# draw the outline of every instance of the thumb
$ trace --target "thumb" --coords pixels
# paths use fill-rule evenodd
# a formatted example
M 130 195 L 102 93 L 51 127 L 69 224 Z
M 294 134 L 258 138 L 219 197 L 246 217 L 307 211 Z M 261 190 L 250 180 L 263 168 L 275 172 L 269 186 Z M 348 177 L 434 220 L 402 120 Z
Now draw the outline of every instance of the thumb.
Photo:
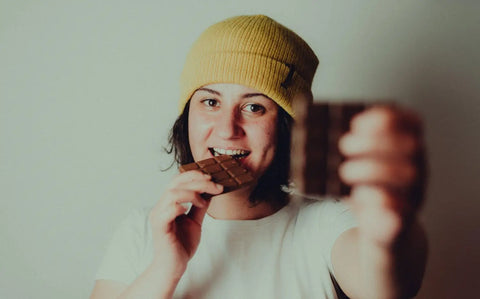
M 203 194 L 202 193 L 202 197 L 207 200 L 207 206 L 202 208 L 196 207 L 197 206 L 192 206 L 192 207 L 189 213 L 188 212 L 188 217 L 189 217 L 194 221 L 200 225 L 204 224 L 203 223 L 204 218 L 210 203 L 210 201 L 211 195 Z

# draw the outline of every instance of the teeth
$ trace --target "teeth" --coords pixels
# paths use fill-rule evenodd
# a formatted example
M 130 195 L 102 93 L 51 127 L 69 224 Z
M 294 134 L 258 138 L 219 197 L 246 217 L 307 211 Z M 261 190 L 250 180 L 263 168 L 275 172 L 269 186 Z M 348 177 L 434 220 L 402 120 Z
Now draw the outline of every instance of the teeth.
M 248 154 L 248 151 L 243 150 L 239 149 L 233 150 L 229 149 L 213 148 L 214 154 L 216 156 L 224 154 L 229 155 L 243 155 Z

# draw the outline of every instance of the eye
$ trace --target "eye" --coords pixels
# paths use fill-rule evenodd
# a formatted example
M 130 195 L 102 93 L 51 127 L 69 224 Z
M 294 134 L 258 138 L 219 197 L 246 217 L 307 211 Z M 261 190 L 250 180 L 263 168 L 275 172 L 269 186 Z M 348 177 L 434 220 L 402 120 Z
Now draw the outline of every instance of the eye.
M 206 99 L 201 101 L 203 104 L 209 107 L 215 107 L 219 105 L 218 100 L 214 99 L 213 99 L 209 98 L 211 99 Z
M 263 114 L 265 111 L 265 107 L 261 106 L 263 105 L 255 104 L 249 104 L 245 105 L 243 110 L 247 111 L 248 112 L 259 114 Z

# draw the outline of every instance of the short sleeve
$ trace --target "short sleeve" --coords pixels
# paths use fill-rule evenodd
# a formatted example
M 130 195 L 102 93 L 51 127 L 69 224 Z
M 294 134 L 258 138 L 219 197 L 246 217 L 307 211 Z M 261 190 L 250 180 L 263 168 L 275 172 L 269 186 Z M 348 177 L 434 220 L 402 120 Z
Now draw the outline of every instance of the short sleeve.
M 148 238 L 149 234 L 148 213 L 148 208 L 141 210 L 136 210 L 129 214 L 121 223 L 114 233 L 107 247 L 107 249 L 95 276 L 96 280 L 104 279 L 118 281 L 127 284 L 131 284 L 142 271 L 145 264 L 145 260 L 148 256 Z
M 299 218 L 303 222 L 302 226 L 306 227 L 310 241 L 310 254 L 315 256 L 320 255 L 328 267 L 331 274 L 333 274 L 333 267 L 331 259 L 332 249 L 337 238 L 344 232 L 352 228 L 357 226 L 357 222 L 349 207 L 344 201 L 332 199 L 326 199 L 322 201 L 309 202 L 300 210 Z

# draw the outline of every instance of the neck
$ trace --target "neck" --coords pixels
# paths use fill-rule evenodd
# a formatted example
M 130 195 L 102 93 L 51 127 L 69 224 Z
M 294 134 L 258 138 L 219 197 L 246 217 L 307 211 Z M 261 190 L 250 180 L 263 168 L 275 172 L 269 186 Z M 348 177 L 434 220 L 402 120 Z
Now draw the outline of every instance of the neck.
M 266 202 L 261 202 L 253 206 L 248 199 L 253 189 L 248 188 L 244 188 L 232 192 L 212 197 L 207 213 L 212 217 L 216 219 L 233 220 L 252 220 L 266 217 L 275 213 L 278 209 Z

